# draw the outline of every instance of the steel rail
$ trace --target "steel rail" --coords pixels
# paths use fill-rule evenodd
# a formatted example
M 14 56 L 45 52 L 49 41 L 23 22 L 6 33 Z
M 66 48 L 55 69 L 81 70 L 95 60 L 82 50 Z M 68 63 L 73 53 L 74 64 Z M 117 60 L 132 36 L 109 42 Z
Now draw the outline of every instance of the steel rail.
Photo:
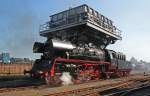
M 101 95 L 104 96 L 131 96 L 129 94 L 133 94 L 131 93 L 136 92 L 149 87 L 150 89 L 150 83 L 149 82 L 145 82 L 136 87 L 131 89 L 130 87 L 130 89 L 120 90 L 114 90 L 115 91 L 115 92 L 109 94 Z M 112 92 L 110 91 L 113 90 L 114 89 L 108 90 L 108 91 Z M 132 95 L 132 96 L 133 96 L 134 95 Z M 147 95 L 146 94 L 146 96 L 147 96 Z M 149 95 L 148 94 L 148 96 L 149 96 Z
M 141 80 L 134 79 L 134 80 L 127 81 L 115 83 L 110 85 L 102 86 L 97 86 L 86 88 L 81 89 L 77 89 L 66 91 L 55 93 L 48 94 L 47 96 L 99 96 L 99 95 L 101 96 L 100 92 L 113 90 L 114 89 L 121 87 L 130 83 L 133 83 L 135 81 L 143 81 L 141 85 L 140 83 L 140 86 L 144 86 L 150 82 L 146 82 L 145 79 L 141 79 Z M 123 91 L 125 90 L 120 90 L 120 91 L 105 95 L 101 95 L 104 96 L 117 96 L 115 95 L 119 96 L 121 96 L 116 94 L 122 94 L 129 91 L 130 90 L 127 90 Z
M 132 82 L 134 81 L 124 81 L 126 82 L 121 82 L 109 85 L 103 86 L 98 86 L 86 88 L 80 89 L 76 89 L 74 90 L 61 92 L 49 94 L 48 96 L 99 96 L 99 91 L 112 89 L 115 88 L 123 86 L 127 83 Z

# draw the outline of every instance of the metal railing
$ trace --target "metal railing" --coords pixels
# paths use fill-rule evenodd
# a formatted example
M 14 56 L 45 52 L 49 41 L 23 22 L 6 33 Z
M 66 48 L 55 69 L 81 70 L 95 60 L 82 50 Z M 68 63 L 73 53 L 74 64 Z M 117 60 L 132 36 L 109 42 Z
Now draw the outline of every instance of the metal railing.
M 116 29 L 113 29 L 113 34 L 117 35 L 117 36 L 121 37 L 121 30 L 117 29 L 119 28 L 113 27 Z
M 40 34 L 46 33 L 45 32 L 50 30 L 53 29 L 64 26 L 64 25 L 52 28 L 50 26 L 50 22 L 46 22 L 45 24 L 40 25 L 40 30 L 39 28 Z M 110 32 L 110 29 L 106 28 L 102 28 L 105 29 L 109 32 L 120 37 L 121 37 L 121 30 L 117 29 L 114 25 L 111 30 Z M 67 25 L 69 24 L 64 24 Z
M 45 23 L 39 26 L 41 27 L 39 29 L 40 33 L 42 33 L 43 31 L 50 30 L 50 28 L 49 23 L 51 22 L 47 22 Z
M 50 21 L 45 23 L 41 25 L 40 26 L 40 30 L 39 28 L 40 34 L 48 33 L 46 32 L 50 31 L 49 32 L 52 30 L 59 29 L 59 28 L 63 29 L 63 26 L 65 29 L 66 25 L 68 27 L 72 25 L 77 24 L 77 25 L 83 22 L 87 22 L 88 21 L 93 24 L 99 27 L 100 28 L 101 28 L 112 34 L 113 34 L 121 38 L 121 31 L 114 26 L 112 25 L 107 24 L 101 20 L 97 20 L 97 22 L 91 17 L 86 18 L 86 20 L 82 18 L 84 18 L 85 17 L 74 16 L 74 19 L 73 17 L 71 21 L 73 22 L 70 22 L 70 18 L 67 19 L 67 17 L 65 20 L 61 20 L 56 22 L 52 22 Z

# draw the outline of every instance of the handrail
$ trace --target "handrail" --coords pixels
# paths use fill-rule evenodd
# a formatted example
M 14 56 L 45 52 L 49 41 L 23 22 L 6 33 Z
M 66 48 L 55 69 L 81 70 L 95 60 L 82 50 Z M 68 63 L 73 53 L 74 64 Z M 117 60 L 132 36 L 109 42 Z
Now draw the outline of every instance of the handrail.
M 63 26 L 63 24 L 60 26 L 59 26 L 52 28 L 50 26 L 51 22 L 49 22 L 51 21 L 47 22 L 41 25 L 40 26 L 39 30 L 40 34 L 44 34 L 47 30 L 48 31 L 62 27 L 64 27 L 66 24 L 66 26 L 71 25 L 76 23 L 80 23 L 81 22 L 76 22 L 65 24 Z M 110 33 L 118 36 L 121 37 L 121 30 L 120 30 L 114 26 L 112 26 L 112 30 L 111 32 L 109 28 L 105 28 L 104 26 L 104 28 L 102 27 L 106 24 L 103 24 L 101 20 L 102 26 L 101 24 L 101 27 L 99 24 L 99 28 L 100 27 L 106 30 Z M 96 25 L 98 25 L 97 23 Z M 92 22 L 92 21 L 91 20 L 91 22 Z M 94 23 L 94 22 L 93 21 L 93 23 Z
M 51 22 L 47 22 L 41 25 L 40 26 L 39 30 L 41 34 L 42 31 L 50 30 L 50 28 L 49 23 Z

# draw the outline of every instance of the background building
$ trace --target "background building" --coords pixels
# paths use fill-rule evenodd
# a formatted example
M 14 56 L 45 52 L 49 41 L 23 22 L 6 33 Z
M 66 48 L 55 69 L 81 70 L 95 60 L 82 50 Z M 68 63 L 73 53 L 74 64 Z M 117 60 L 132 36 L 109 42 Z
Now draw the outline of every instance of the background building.
M 7 64 L 13 63 L 16 64 L 25 64 L 25 63 L 27 64 L 30 63 L 28 64 L 33 63 L 33 60 L 28 59 L 30 58 L 22 58 L 10 57 L 10 53 L 6 52 L 2 52 L 0 55 L 0 63 Z
M 4 52 L 0 54 L 0 62 L 7 64 L 11 63 L 10 62 L 10 54 L 6 52 L 4 54 Z

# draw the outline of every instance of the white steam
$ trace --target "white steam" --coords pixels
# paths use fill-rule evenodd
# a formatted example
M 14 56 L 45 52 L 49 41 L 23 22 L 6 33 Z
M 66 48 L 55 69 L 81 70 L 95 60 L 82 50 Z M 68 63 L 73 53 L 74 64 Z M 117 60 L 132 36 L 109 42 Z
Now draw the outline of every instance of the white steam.
M 63 85 L 68 85 L 73 83 L 72 80 L 72 78 L 69 72 L 63 72 L 61 78 L 60 76 L 60 80 L 61 80 Z

